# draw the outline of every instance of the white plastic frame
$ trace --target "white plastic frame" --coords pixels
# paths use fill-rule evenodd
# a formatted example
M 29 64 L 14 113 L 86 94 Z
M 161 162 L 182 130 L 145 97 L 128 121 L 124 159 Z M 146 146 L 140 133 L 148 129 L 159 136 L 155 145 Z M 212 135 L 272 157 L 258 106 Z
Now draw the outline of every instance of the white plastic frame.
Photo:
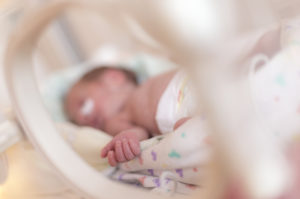
M 52 20 L 69 7 L 79 7 L 92 8 L 100 12 L 106 13 L 114 13 L 118 7 L 112 2 L 102 1 L 101 6 L 94 6 L 94 4 L 85 3 L 77 1 L 58 1 L 56 2 L 51 2 L 45 6 L 34 11 L 28 14 L 18 26 L 8 46 L 6 57 L 6 79 L 9 89 L 9 93 L 15 110 L 25 132 L 27 137 L 34 145 L 54 167 L 62 178 L 81 195 L 88 198 L 102 198 L 111 199 L 120 198 L 129 195 L 136 198 L 162 198 L 157 195 L 140 190 L 124 185 L 112 182 L 88 165 L 67 145 L 58 132 L 53 123 L 42 102 L 38 89 L 34 75 L 32 58 L 35 47 L 42 32 Z

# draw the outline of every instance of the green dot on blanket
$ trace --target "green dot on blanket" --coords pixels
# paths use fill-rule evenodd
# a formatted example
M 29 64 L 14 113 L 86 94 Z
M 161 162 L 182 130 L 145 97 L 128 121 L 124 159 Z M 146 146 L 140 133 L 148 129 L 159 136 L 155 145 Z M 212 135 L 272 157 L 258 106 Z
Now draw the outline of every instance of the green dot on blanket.
M 285 78 L 284 78 L 283 74 L 279 74 L 276 78 L 276 83 L 281 86 L 285 86 L 286 84 Z
M 186 136 L 185 132 L 184 134 L 183 132 L 181 135 L 182 138 L 185 138 Z
M 167 155 L 171 158 L 181 158 L 180 154 L 178 153 L 174 150 L 173 150 Z

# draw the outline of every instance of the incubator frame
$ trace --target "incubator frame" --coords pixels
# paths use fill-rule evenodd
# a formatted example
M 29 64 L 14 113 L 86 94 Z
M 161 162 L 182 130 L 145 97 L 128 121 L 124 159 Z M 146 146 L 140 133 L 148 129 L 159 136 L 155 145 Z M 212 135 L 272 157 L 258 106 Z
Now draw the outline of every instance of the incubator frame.
M 19 121 L 24 129 L 27 137 L 37 150 L 39 150 L 63 179 L 82 195 L 88 198 L 101 198 L 114 199 L 128 194 L 137 198 L 153 199 L 162 197 L 155 194 L 136 189 L 128 186 L 115 183 L 103 176 L 93 169 L 76 154 L 67 144 L 60 135 L 44 106 L 39 93 L 34 74 L 32 56 L 36 45 L 40 36 L 49 23 L 65 10 L 74 7 L 78 7 L 93 10 L 101 13 L 113 20 L 119 25 L 122 26 L 114 16 L 110 14 L 126 10 L 136 16 L 142 16 L 139 20 L 143 25 L 147 32 L 163 41 L 162 51 L 168 49 L 172 49 L 176 55 L 180 55 L 185 59 L 195 57 L 197 53 L 192 52 L 200 49 L 189 49 L 189 51 L 184 53 L 184 40 L 176 40 L 178 35 L 169 35 L 164 32 L 167 29 L 162 22 L 155 22 L 146 17 L 147 12 L 144 13 L 137 9 L 141 2 L 125 0 L 117 3 L 114 1 L 103 1 L 99 3 L 76 1 L 60 0 L 62 1 L 52 2 L 47 5 L 28 14 L 17 27 L 9 43 L 6 56 L 6 74 L 9 93 Z M 234 132 L 238 131 L 238 127 L 234 125 L 234 118 L 246 113 L 252 113 L 251 107 L 245 108 L 241 108 L 250 101 L 244 97 L 234 110 L 237 115 L 230 118 L 226 118 L 226 114 L 229 110 L 227 105 L 230 104 L 232 98 L 240 96 L 235 91 L 242 91 L 247 82 L 243 81 L 239 82 L 235 85 L 231 83 L 224 77 L 222 85 L 218 84 L 215 80 L 223 74 L 228 78 L 232 72 L 232 70 L 225 71 L 228 65 L 221 69 L 224 73 L 220 72 L 216 72 L 219 68 L 204 69 L 199 71 L 208 73 L 198 77 L 204 77 L 203 80 L 196 82 L 200 85 L 207 80 L 212 84 L 212 89 L 215 89 L 214 93 L 203 98 L 204 104 L 211 105 L 217 104 L 218 97 L 225 97 L 224 103 L 216 105 L 215 109 L 210 109 L 212 118 L 214 119 L 215 132 L 215 136 L 220 138 L 218 145 L 229 151 L 235 150 L 235 146 L 228 146 L 228 143 L 223 142 L 221 133 L 217 134 L 221 129 L 227 132 Z M 249 170 L 245 176 L 246 180 L 254 180 L 246 177 L 250 177 L 257 168 L 260 172 L 261 166 L 268 166 L 262 169 L 269 168 L 270 163 L 275 163 L 271 160 L 265 165 L 260 165 L 253 170 Z M 249 114 L 248 118 L 253 119 L 252 123 L 254 127 L 248 130 L 250 132 L 254 131 L 259 132 L 259 127 L 255 126 L 255 122 L 253 118 L 253 114 Z M 252 191 L 267 195 L 271 190 L 265 190 L 250 190 Z M 190 69 L 195 69 L 194 63 L 198 58 L 192 59 L 189 63 Z M 279 184 L 274 185 L 275 187 L 281 185 L 282 180 L 280 175 L 277 180 Z M 268 146 L 271 154 L 273 153 L 274 146 Z M 210 92 L 206 88 L 200 88 L 206 94 Z M 224 89 L 228 89 L 229 95 L 224 94 Z M 256 141 L 255 133 L 253 139 L 248 142 L 252 142 Z M 242 172 L 243 163 L 238 165 Z M 220 117 L 228 119 L 221 122 Z M 237 134 L 229 134 L 232 138 Z M 237 135 L 236 140 L 241 139 Z M 108 192 L 110 189 L 115 191 Z M 158 46 L 152 46 L 153 49 Z M 216 94 L 219 90 L 220 94 Z M 242 125 L 246 126 L 246 122 Z
M 80 6 L 104 12 L 111 11 L 117 9 L 110 2 L 103 2 L 100 7 L 76 1 L 61 1 L 52 3 L 45 7 L 32 13 L 25 17 L 23 22 L 17 28 L 8 46 L 6 57 L 6 74 L 9 92 L 19 120 L 26 133 L 27 137 L 37 150 L 43 153 L 45 157 L 56 169 L 61 177 L 76 190 L 84 196 L 88 198 L 117 198 L 128 194 L 133 195 L 138 198 L 160 198 L 158 195 L 149 193 L 145 195 L 145 191 L 136 189 L 113 182 L 100 174 L 86 163 L 70 148 L 57 131 L 54 124 L 45 108 L 38 90 L 34 74 L 32 56 L 35 47 L 42 32 L 52 20 L 69 7 L 73 7 Z M 107 192 L 109 189 L 118 191 Z M 33 18 L 40 15 L 39 19 Z M 22 32 L 21 35 L 16 33 Z

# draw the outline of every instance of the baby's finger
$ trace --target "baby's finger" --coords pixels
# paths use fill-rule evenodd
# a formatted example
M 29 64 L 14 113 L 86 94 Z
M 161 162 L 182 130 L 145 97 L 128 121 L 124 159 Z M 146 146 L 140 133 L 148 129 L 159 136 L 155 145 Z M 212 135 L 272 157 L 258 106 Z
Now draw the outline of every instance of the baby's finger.
M 106 157 L 109 151 L 113 149 L 115 141 L 113 140 L 107 144 L 102 150 L 101 153 L 101 157 L 104 158 Z
M 126 159 L 123 152 L 122 146 L 122 142 L 119 140 L 117 140 L 115 144 L 115 152 L 116 158 L 118 162 L 125 162 L 126 160 Z
M 123 139 L 122 141 L 123 151 L 126 159 L 128 160 L 132 160 L 135 156 L 131 150 L 129 146 L 128 140 L 127 139 Z
M 131 149 L 131 150 L 134 154 L 136 156 L 140 154 L 140 148 L 139 143 L 138 143 L 131 139 L 129 139 L 129 145 Z
M 107 157 L 108 155 L 108 161 L 110 165 L 114 167 L 115 166 L 117 165 L 117 161 L 115 160 L 115 156 L 114 151 L 109 151 Z

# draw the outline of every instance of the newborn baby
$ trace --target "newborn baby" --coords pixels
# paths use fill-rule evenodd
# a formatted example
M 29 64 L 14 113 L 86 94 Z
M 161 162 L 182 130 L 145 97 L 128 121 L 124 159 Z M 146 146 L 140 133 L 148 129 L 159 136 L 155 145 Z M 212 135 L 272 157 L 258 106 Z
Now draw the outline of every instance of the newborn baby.
M 153 136 L 169 132 L 183 123 L 188 119 L 189 113 L 186 109 L 183 113 L 178 114 L 179 106 L 185 103 L 191 103 L 187 100 L 183 100 L 183 94 L 186 90 L 187 79 L 184 73 L 176 71 L 171 71 L 152 78 L 138 86 L 134 73 L 124 69 L 108 67 L 102 67 L 93 70 L 82 77 L 70 90 L 67 94 L 65 100 L 65 110 L 71 120 L 77 124 L 91 126 L 102 130 L 113 136 L 113 140 L 104 147 L 101 153 L 102 158 L 107 157 L 111 166 L 115 166 L 119 162 L 123 162 L 131 160 L 140 154 L 140 147 L 139 142 Z M 180 96 L 173 96 L 177 94 L 177 90 Z

